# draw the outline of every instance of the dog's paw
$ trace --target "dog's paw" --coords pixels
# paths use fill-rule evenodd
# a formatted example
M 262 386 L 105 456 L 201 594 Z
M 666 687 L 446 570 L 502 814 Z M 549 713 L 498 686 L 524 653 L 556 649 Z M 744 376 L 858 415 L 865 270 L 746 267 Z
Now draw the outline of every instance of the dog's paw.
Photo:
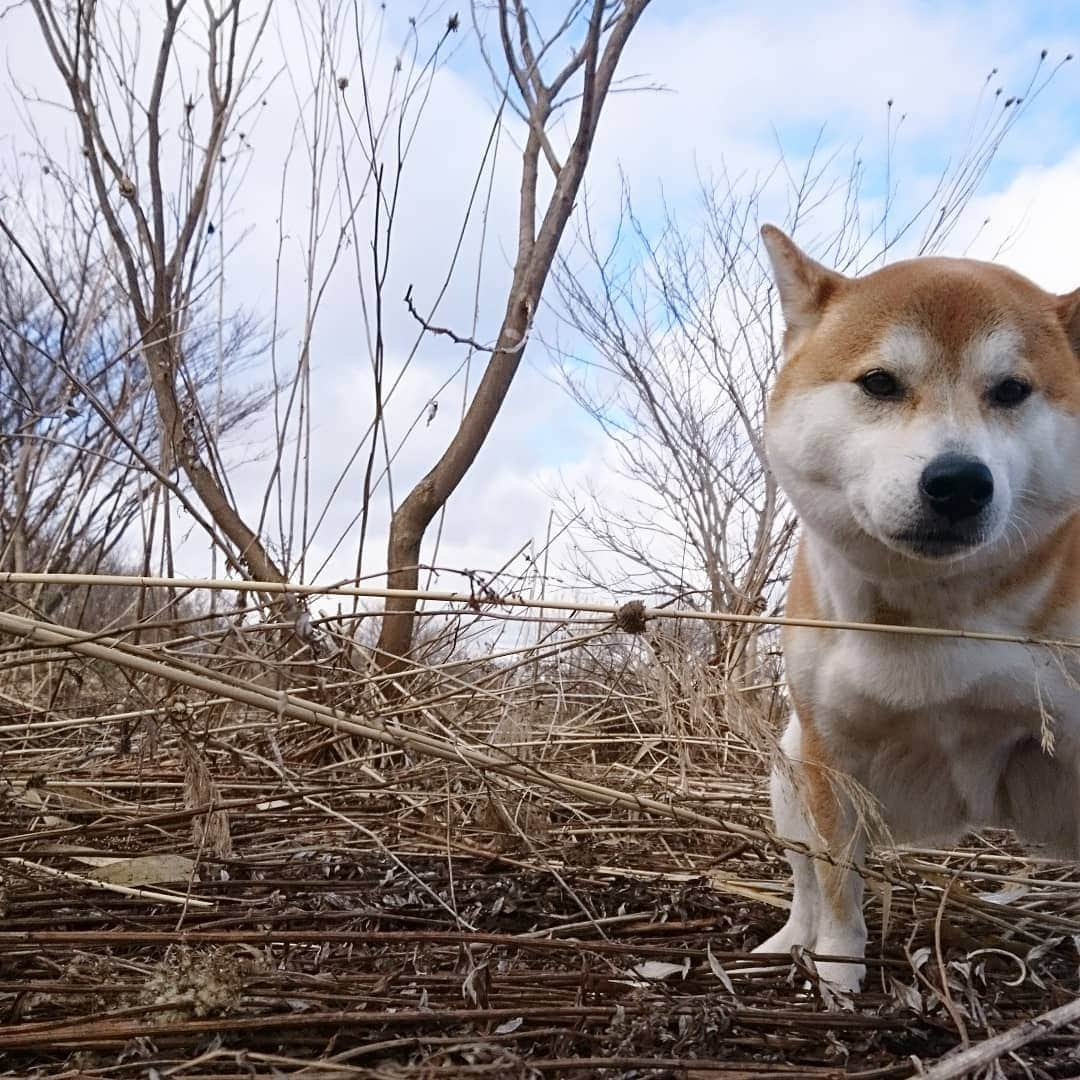
M 755 953 L 790 954 L 792 948 L 797 946 L 808 949 L 812 949 L 814 944 L 813 940 L 807 940 L 806 935 L 800 932 L 800 928 L 793 927 L 790 923 L 751 951 Z
M 816 968 L 819 978 L 826 982 L 834 989 L 847 994 L 859 993 L 866 974 L 866 968 L 864 964 L 845 963 L 830 961 L 823 961 L 816 964 Z

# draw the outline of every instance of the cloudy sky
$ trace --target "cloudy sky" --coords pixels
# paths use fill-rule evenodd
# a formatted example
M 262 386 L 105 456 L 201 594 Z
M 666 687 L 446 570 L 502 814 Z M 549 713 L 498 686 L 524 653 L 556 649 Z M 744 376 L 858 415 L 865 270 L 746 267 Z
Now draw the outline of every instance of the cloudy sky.
M 281 4 L 271 13 L 247 98 L 252 110 L 226 149 L 239 165 L 230 203 L 214 234 L 230 249 L 224 268 L 225 304 L 247 306 L 278 334 L 274 357 L 280 377 L 295 368 L 309 324 L 311 372 L 307 460 L 310 554 L 304 573 L 326 580 L 354 573 L 357 517 L 371 414 L 372 200 L 368 198 L 340 248 L 344 203 L 365 182 L 364 155 L 353 141 L 343 158 L 339 121 L 365 121 L 360 86 L 366 74 L 375 116 L 409 76 L 419 88 L 406 109 L 412 138 L 398 194 L 384 290 L 385 383 L 400 379 L 387 410 L 394 499 L 399 500 L 445 448 L 461 410 L 466 350 L 442 338 L 419 339 L 402 299 L 410 285 L 419 308 L 429 311 L 445 281 L 477 178 L 481 188 L 451 278 L 432 321 L 489 342 L 497 330 L 514 243 L 521 129 L 511 117 L 497 135 L 494 169 L 481 168 L 499 100 L 465 8 L 431 78 L 416 76 L 457 5 L 392 3 L 335 9 L 329 65 L 319 70 L 318 6 L 309 2 Z M 646 227 L 660 222 L 662 204 L 690 228 L 700 216 L 700 180 L 724 173 L 744 186 L 774 175 L 781 147 L 795 172 L 816 140 L 839 162 L 862 160 L 868 213 L 891 187 L 904 205 L 915 205 L 969 140 L 973 120 L 1024 90 L 1047 50 L 1038 80 L 1080 44 L 1080 12 L 1071 0 L 1030 3 L 828 2 L 816 3 L 653 0 L 626 50 L 621 74 L 635 77 L 607 105 L 581 203 L 602 241 L 614 231 L 624 182 Z M 450 504 L 437 561 L 446 567 L 495 567 L 547 532 L 553 488 L 591 483 L 617 489 L 604 436 L 557 385 L 549 352 L 536 339 L 530 346 L 510 398 L 476 466 Z M 1048 287 L 1064 291 L 1080 285 L 1080 64 L 1065 64 L 1006 139 L 947 251 L 1003 259 Z M 29 10 L 16 6 L 0 20 L 7 108 L 0 100 L 0 159 L 8 172 L 35 160 L 37 138 L 60 156 L 75 140 L 62 110 L 22 104 L 22 94 L 61 97 Z M 233 478 L 244 513 L 257 519 L 271 470 L 273 425 L 269 416 L 230 451 L 239 463 Z M 389 490 L 378 487 L 363 570 L 373 574 L 383 565 Z M 200 63 L 195 23 L 176 60 L 189 78 L 172 86 L 174 117 Z M 146 50 L 157 26 L 157 0 L 128 4 L 125 19 L 139 15 Z M 768 185 L 764 205 L 782 218 L 786 201 L 782 176 Z M 541 27 L 557 23 L 564 0 L 543 0 L 534 7 Z M 189 572 L 201 572 L 204 548 L 194 537 L 185 549 Z M 550 340 L 558 327 L 557 313 L 544 312 L 538 330 Z M 321 295 L 313 317 L 306 283 L 311 280 Z M 267 531 L 279 533 L 273 497 Z M 364 70 L 356 49 L 357 25 L 364 42 Z M 313 254 L 312 207 L 321 225 Z M 254 377 L 272 379 L 269 357 Z M 133 81 L 150 76 L 144 55 Z M 470 377 L 474 386 L 482 357 L 473 358 Z M 392 176 L 394 155 L 388 142 L 385 161 Z M 573 237 L 563 250 L 574 264 Z

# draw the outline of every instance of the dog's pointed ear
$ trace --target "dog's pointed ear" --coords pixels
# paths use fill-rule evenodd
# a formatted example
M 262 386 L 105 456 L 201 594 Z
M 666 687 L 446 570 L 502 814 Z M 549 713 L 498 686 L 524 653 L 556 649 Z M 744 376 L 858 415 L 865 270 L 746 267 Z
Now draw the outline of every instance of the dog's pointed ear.
M 774 226 L 767 224 L 761 228 L 761 236 L 771 263 L 787 330 L 786 344 L 790 344 L 814 328 L 829 303 L 848 279 L 836 272 L 828 269 L 808 256 L 785 234 Z
M 1080 288 L 1058 298 L 1057 310 L 1069 342 L 1075 355 L 1080 359 Z

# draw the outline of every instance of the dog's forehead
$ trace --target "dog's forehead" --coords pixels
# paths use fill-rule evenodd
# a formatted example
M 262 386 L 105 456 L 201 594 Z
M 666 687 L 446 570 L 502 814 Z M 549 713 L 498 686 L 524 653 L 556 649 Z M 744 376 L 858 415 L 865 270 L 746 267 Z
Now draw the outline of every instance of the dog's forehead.
M 1045 291 L 1026 278 L 1002 266 L 970 260 L 933 257 L 895 263 L 862 277 L 843 279 L 829 298 L 819 321 L 806 335 L 785 342 L 785 357 L 771 395 L 773 408 L 794 394 L 839 382 L 853 382 L 872 367 L 885 367 L 915 385 L 924 375 L 972 386 L 1016 374 L 1033 380 L 1042 396 L 1080 417 L 1080 363 L 1065 331 L 1060 298 Z
M 935 376 L 955 377 L 969 374 L 989 378 L 1004 377 L 1016 371 L 1028 353 L 1027 344 L 1019 326 L 1004 313 L 983 326 L 975 325 L 954 336 L 958 339 L 951 349 L 942 342 L 943 335 L 934 325 L 901 318 L 884 329 L 873 350 L 876 360 L 889 371 L 911 382 L 919 382 Z
M 820 323 L 788 356 L 775 390 L 781 396 L 797 387 L 855 378 L 867 364 L 879 364 L 915 378 L 925 372 L 956 376 L 1008 374 L 1019 365 L 1041 368 L 1053 384 L 1067 383 L 1071 394 L 1080 393 L 1080 367 L 1068 348 L 1055 308 L 1055 298 L 1018 274 L 998 265 L 959 259 L 923 258 L 890 265 L 863 277 L 847 280 L 827 307 Z
M 859 327 L 886 345 L 886 338 L 898 344 L 930 343 L 941 361 L 949 365 L 992 364 L 1018 352 L 1037 349 L 1041 339 L 1054 325 L 1053 302 L 1051 296 L 1024 278 L 1000 266 L 964 260 L 930 258 L 898 263 L 852 282 L 836 312 L 850 332 Z

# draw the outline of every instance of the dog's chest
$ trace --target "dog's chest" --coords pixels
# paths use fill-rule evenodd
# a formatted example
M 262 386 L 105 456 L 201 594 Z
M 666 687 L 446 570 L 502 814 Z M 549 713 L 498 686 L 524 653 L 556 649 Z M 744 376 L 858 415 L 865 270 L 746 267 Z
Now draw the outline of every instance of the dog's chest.
M 1080 694 L 1061 657 L 1042 649 L 996 642 L 912 637 L 877 633 L 837 632 L 829 643 L 819 641 L 811 665 L 805 651 L 795 648 L 804 686 L 812 687 L 813 721 L 825 738 L 841 770 L 854 776 L 877 797 L 895 834 L 900 839 L 953 835 L 969 826 L 1008 825 L 1069 850 L 1075 842 L 1072 835 L 1059 836 L 1057 822 L 1075 818 L 1077 745 L 1080 740 Z M 1057 750 L 1052 757 L 1043 751 L 1049 736 Z
M 1006 641 L 897 632 L 853 630 L 829 632 L 799 630 L 788 636 L 786 652 L 790 672 L 810 689 L 814 699 L 832 711 L 863 714 L 943 710 L 956 717 L 986 709 L 1011 712 L 1018 720 L 1038 723 L 1048 708 L 1058 715 L 1071 711 L 1074 723 L 1080 724 L 1080 696 L 1075 681 L 1080 675 L 1077 652 L 1058 654 L 1045 648 Z M 1031 615 L 1047 603 L 1053 578 L 1036 577 L 1025 586 L 974 602 L 963 581 L 949 586 L 873 587 L 837 576 L 818 579 L 826 617 L 853 622 L 900 625 L 906 627 L 960 627 L 969 632 L 1024 638 Z M 1064 638 L 1080 637 L 1080 610 L 1066 609 L 1054 631 Z
M 1050 704 L 1061 710 L 1069 700 L 1076 702 L 1077 693 L 1068 691 L 1066 675 L 1060 658 L 1043 649 L 995 641 L 912 636 L 871 632 L 838 631 L 835 639 L 816 652 L 815 697 L 833 711 L 864 714 L 945 710 L 953 716 L 986 708 L 1007 709 L 1019 715 L 1038 714 Z

